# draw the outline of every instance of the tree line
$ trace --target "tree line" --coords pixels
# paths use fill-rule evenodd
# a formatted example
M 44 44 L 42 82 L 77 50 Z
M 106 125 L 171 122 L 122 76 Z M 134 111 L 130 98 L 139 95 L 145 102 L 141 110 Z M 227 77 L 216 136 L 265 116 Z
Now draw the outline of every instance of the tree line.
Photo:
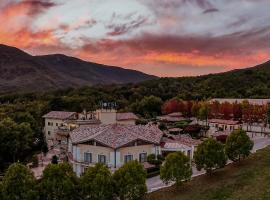
M 167 114 L 175 112 L 180 112 L 186 117 L 209 118 L 215 118 L 230 119 L 239 120 L 248 123 L 253 123 L 257 122 L 264 123 L 270 122 L 270 104 L 266 105 L 260 105 L 250 104 L 246 99 L 241 103 L 236 102 L 232 103 L 226 102 L 221 103 L 217 101 L 211 101 L 213 102 L 205 101 L 186 101 L 176 98 L 172 98 L 172 99 L 165 101 L 161 109 L 163 114 Z
M 43 172 L 43 175 L 41 179 L 37 180 L 30 169 L 21 163 L 13 163 L 8 169 L 0 185 L 0 199 L 7 200 L 13 200 L 17 199 L 24 200 L 101 200 L 110 200 L 118 198 L 122 200 L 127 199 L 133 200 L 140 199 L 143 197 L 147 190 L 145 182 L 146 178 L 146 172 L 141 164 L 137 161 L 130 161 L 117 170 L 113 175 L 110 171 L 104 164 L 97 164 L 94 166 L 87 169 L 79 179 L 73 171 L 71 165 L 67 163 L 51 164 L 47 166 Z
M 126 199 L 135 200 L 142 199 L 147 191 L 146 182 L 146 171 L 139 162 L 135 160 L 125 164 L 113 173 L 104 165 L 99 163 L 94 166 L 90 167 L 84 172 L 80 178 L 77 177 L 68 163 L 52 164 L 48 165 L 43 172 L 43 177 L 39 180 L 35 179 L 34 175 L 25 165 L 18 163 L 12 164 L 8 169 L 0 185 L 0 197 L 4 200 L 12 200 L 16 199 L 25 200 L 30 200 L 34 199 L 41 200 L 109 200 L 118 198 L 122 200 Z M 207 174 L 212 174 L 213 170 L 218 169 L 225 166 L 228 158 L 235 162 L 240 161 L 248 156 L 254 144 L 243 130 L 235 130 L 227 139 L 225 145 L 211 138 L 207 139 L 200 144 L 195 152 L 194 159 L 196 166 L 198 170 L 204 169 Z M 181 152 L 170 153 L 166 158 L 164 162 L 161 166 L 160 173 L 160 178 L 166 183 L 174 182 L 178 186 L 191 179 L 192 173 L 191 163 L 189 158 Z

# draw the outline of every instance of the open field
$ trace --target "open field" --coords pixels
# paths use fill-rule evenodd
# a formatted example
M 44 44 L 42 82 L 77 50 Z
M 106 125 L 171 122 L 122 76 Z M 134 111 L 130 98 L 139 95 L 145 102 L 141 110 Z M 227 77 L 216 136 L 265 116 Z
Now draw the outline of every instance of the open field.
M 249 158 L 245 160 L 240 163 L 227 166 L 223 169 L 218 170 L 211 176 L 203 175 L 195 178 L 178 189 L 171 187 L 154 192 L 150 194 L 149 193 L 145 200 L 209 200 L 213 199 L 218 200 L 263 200 L 270 199 L 270 147 L 266 148 L 258 151 Z

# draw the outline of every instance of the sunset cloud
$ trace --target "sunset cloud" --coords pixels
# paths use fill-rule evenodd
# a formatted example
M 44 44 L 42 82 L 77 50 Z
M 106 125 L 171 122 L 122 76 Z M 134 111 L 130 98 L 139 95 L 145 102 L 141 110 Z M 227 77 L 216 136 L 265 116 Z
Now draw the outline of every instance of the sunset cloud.
M 249 0 L 228 1 L 206 0 L 171 0 L 167 1 L 159 0 L 128 0 L 96 0 L 88 1 L 80 0 L 76 1 L 68 0 L 9 0 L 0 3 L 0 23 L 6 25 L 0 27 L 0 43 L 16 46 L 34 54 L 63 53 L 73 56 L 77 56 L 83 59 L 104 64 L 121 66 L 127 68 L 135 69 L 161 76 L 172 76 L 197 75 L 225 71 L 237 68 L 249 67 L 263 62 L 270 59 L 270 16 L 269 12 L 270 2 L 266 0 L 253 1 Z

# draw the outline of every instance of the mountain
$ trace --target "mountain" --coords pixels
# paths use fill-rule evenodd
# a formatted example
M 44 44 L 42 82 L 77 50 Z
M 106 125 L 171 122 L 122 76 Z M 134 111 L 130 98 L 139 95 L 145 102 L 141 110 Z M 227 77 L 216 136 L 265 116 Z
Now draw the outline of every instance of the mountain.
M 114 84 L 135 83 L 148 80 L 155 79 L 155 76 L 148 75 L 138 71 L 125 69 L 118 67 L 110 66 L 84 61 L 77 58 L 65 56 L 60 54 L 39 56 L 33 56 L 28 54 L 17 48 L 4 45 L 0 45 L 0 93 L 13 92 L 27 92 L 48 90 L 52 90 L 70 87 L 78 87 L 87 85 L 102 84 Z

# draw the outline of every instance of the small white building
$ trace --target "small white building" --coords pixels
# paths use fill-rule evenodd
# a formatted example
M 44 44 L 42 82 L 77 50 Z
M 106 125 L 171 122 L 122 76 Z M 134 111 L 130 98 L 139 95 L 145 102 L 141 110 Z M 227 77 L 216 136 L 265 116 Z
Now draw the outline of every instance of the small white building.
M 242 124 L 238 121 L 232 120 L 216 119 L 209 119 L 208 122 L 208 127 L 209 125 L 210 129 L 214 129 L 218 131 L 219 130 L 227 131 L 231 131 L 232 132 L 234 130 L 238 129 L 242 127 Z
M 176 135 L 166 134 L 162 139 L 161 146 L 161 150 L 162 154 L 166 156 L 168 153 L 181 151 L 182 152 L 192 160 L 194 155 L 195 150 L 196 152 L 197 147 L 201 142 L 202 141 L 191 138 L 189 135 Z

